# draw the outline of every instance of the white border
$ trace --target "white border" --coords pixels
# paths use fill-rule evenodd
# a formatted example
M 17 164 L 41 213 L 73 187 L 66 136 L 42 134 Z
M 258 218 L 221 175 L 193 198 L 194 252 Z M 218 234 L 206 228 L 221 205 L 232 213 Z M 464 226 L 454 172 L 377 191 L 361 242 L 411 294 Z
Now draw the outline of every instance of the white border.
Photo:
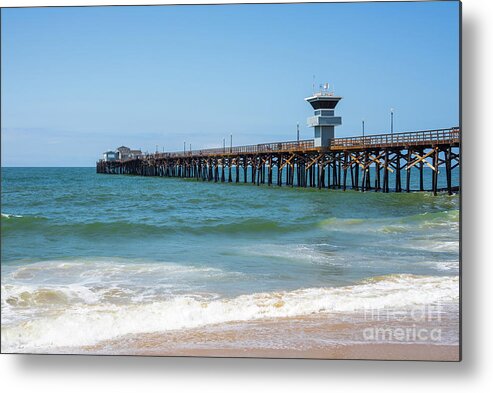
M 493 323 L 491 302 L 493 298 L 493 261 L 491 257 L 492 217 L 493 174 L 491 170 L 492 140 L 493 129 L 490 118 L 491 108 L 493 57 L 493 20 L 491 0 L 463 0 L 463 128 L 464 132 L 463 155 L 463 327 L 463 363 L 335 361 L 163 358 L 0 355 L 0 380 L 5 392 L 69 392 L 73 393 L 114 392 L 174 392 L 191 391 L 203 393 L 210 392 L 245 392 L 276 391 L 301 393 L 310 392 L 428 392 L 474 392 L 489 391 L 493 385 L 491 376 Z M 1 6 L 128 4 L 180 3 L 180 1 L 132 1 L 2 0 Z M 189 0 L 181 3 L 207 3 L 207 1 Z

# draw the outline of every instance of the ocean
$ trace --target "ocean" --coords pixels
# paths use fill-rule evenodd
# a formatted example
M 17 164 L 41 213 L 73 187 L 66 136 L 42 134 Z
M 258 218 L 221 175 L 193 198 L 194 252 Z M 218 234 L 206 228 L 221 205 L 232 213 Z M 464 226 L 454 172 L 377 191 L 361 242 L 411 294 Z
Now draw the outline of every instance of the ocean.
M 459 195 L 434 195 L 428 192 L 389 193 L 268 187 L 248 184 L 211 183 L 185 179 L 96 174 L 94 168 L 2 168 L 1 212 L 2 352 L 58 352 L 139 353 L 134 347 L 120 344 L 192 331 L 208 332 L 217 336 L 219 331 L 234 330 L 236 339 L 228 341 L 228 348 L 235 349 L 239 342 L 250 347 L 301 347 L 308 341 L 287 330 L 274 340 L 256 332 L 262 326 L 294 320 L 300 326 L 329 315 L 350 325 L 371 310 L 408 310 L 420 306 L 440 306 L 444 331 L 436 342 L 443 345 L 459 345 L 458 307 L 459 299 Z M 356 330 L 344 331 L 344 335 L 328 334 L 324 327 L 309 344 L 315 347 L 328 340 L 342 345 L 356 341 Z M 238 331 L 249 326 L 248 340 L 241 340 Z M 192 348 L 198 342 L 190 337 L 186 344 Z

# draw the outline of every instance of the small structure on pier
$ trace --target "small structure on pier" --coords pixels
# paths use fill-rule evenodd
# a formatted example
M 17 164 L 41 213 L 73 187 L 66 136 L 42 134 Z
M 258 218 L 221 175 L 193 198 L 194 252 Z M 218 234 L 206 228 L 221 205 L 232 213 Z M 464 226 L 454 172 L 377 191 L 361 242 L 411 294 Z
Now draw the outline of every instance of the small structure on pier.
M 124 160 L 128 159 L 130 155 L 131 149 L 125 146 L 121 146 L 115 150 L 119 153 L 119 158 L 120 160 Z
M 131 159 L 138 159 L 143 157 L 143 154 L 141 150 L 139 149 L 135 149 L 133 150 L 129 150 L 128 158 Z
M 332 139 L 335 137 L 335 126 L 342 125 L 342 117 L 334 115 L 335 109 L 342 97 L 334 96 L 334 93 L 329 92 L 329 85 L 325 84 L 321 91 L 305 99 L 314 108 L 314 116 L 308 118 L 307 121 L 309 126 L 314 128 L 314 147 L 329 147 Z
M 107 162 L 111 161 L 115 161 L 119 159 L 119 153 L 114 151 L 107 151 L 103 153 L 103 161 Z

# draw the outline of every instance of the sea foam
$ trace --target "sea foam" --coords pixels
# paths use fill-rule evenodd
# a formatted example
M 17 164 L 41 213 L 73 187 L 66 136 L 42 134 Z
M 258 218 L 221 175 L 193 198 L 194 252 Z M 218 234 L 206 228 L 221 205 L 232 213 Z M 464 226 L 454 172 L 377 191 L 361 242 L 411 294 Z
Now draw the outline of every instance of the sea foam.
M 169 331 L 237 321 L 243 321 L 335 312 L 349 313 L 372 309 L 403 309 L 415 306 L 442 303 L 457 303 L 459 294 L 459 277 L 441 277 L 402 275 L 389 275 L 365 280 L 356 285 L 328 288 L 313 288 L 276 292 L 247 294 L 232 298 L 212 299 L 195 295 L 187 295 L 177 296 L 168 300 L 143 303 L 105 304 L 86 302 L 78 302 L 64 308 L 62 312 L 2 326 L 2 352 L 42 352 L 52 350 L 57 347 L 77 347 L 89 345 L 126 335 Z

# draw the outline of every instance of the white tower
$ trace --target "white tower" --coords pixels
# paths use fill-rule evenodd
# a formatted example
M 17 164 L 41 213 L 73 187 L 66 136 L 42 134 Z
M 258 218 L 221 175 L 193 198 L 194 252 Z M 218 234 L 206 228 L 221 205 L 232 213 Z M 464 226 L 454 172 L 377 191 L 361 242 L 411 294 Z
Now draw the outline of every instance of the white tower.
M 307 120 L 310 127 L 314 127 L 314 147 L 326 147 L 330 146 L 330 142 L 335 136 L 334 127 L 342 124 L 342 118 L 338 116 L 334 116 L 335 108 L 342 97 L 338 97 L 328 91 L 329 85 L 325 84 L 323 89 L 319 92 L 310 97 L 304 99 L 310 103 L 314 110 L 314 116 L 308 118 Z

